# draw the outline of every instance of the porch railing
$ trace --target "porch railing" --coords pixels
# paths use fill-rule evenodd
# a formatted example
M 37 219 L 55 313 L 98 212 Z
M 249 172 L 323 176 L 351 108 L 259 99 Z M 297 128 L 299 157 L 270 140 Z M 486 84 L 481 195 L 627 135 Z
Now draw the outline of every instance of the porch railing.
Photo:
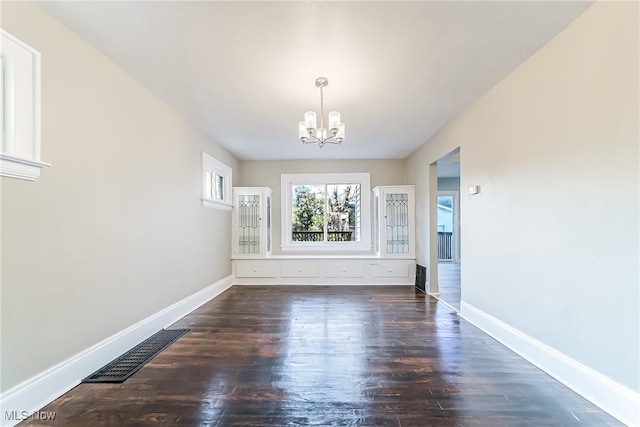
M 320 231 L 292 231 L 292 241 L 324 241 L 324 232 Z M 351 241 L 353 232 L 351 231 L 329 231 L 327 237 L 328 241 Z
M 453 260 L 453 251 L 452 232 L 438 232 L 438 260 L 443 261 L 449 261 Z

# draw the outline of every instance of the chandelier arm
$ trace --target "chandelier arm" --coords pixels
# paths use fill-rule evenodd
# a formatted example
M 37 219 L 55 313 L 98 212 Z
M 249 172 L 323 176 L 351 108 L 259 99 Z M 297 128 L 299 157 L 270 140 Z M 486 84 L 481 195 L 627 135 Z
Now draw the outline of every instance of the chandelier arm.
M 321 140 L 314 135 L 309 135 L 308 139 L 307 137 L 307 142 L 305 142 L 305 144 L 310 143 L 316 144 L 317 143 Z
M 319 144 L 323 145 L 328 143 L 337 145 L 341 145 L 341 142 L 338 141 L 332 136 L 323 140 L 318 138 L 314 135 L 310 135 L 306 140 L 306 141 L 302 140 L 303 144 Z

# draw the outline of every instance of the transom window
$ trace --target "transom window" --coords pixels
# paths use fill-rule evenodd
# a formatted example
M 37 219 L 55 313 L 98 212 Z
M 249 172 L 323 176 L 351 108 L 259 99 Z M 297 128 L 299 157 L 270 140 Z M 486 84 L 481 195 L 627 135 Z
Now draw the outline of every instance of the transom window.
M 282 174 L 283 213 L 282 236 L 282 250 L 294 250 L 298 249 L 311 250 L 370 250 L 370 237 L 369 174 Z

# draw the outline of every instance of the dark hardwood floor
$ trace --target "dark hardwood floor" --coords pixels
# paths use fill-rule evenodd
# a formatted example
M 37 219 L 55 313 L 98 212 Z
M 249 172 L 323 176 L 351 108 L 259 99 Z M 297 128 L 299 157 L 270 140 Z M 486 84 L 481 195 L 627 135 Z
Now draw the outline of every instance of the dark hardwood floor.
M 110 426 L 156 425 L 173 426 L 456 426 L 614 426 L 620 423 L 461 319 L 452 310 L 408 286 L 337 287 L 313 286 L 235 286 L 173 325 L 192 329 L 122 384 L 81 384 L 43 409 L 57 413 L 54 422 L 41 423 L 31 419 L 21 425 Z

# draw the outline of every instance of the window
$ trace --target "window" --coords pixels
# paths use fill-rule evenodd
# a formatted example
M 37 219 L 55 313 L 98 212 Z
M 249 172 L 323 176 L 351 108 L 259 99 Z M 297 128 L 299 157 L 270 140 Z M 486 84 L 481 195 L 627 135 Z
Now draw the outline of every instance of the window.
M 40 169 L 51 165 L 40 161 L 40 53 L 2 29 L 1 33 L 0 76 L 0 130 L 2 143 L 0 147 L 0 175 L 13 178 L 35 181 L 40 175 Z
M 282 195 L 282 250 L 371 250 L 370 223 L 370 186 L 368 173 L 354 173 L 352 174 L 285 174 L 281 175 Z
M 232 169 L 228 166 L 209 155 L 203 152 L 202 157 L 203 187 L 202 205 L 207 207 L 227 210 L 231 210 L 232 206 L 231 197 L 231 191 Z

